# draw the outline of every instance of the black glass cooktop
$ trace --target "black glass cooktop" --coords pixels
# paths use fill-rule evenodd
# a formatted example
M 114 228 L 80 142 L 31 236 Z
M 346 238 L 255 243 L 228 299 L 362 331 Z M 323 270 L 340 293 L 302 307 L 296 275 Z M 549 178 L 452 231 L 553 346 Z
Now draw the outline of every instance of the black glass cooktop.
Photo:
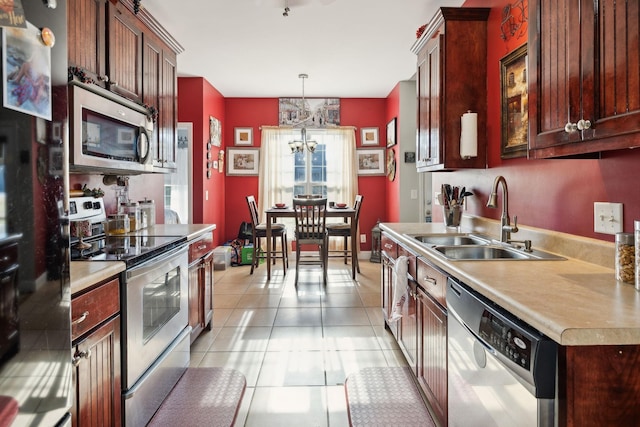
M 186 236 L 163 236 L 133 235 L 129 234 L 120 236 L 104 236 L 90 239 L 84 242 L 87 246 L 86 248 L 80 246 L 79 242 L 75 241 L 71 243 L 71 259 L 75 261 L 85 260 L 88 261 L 122 261 L 126 263 L 128 268 L 142 263 L 150 259 L 174 248 L 186 242 Z

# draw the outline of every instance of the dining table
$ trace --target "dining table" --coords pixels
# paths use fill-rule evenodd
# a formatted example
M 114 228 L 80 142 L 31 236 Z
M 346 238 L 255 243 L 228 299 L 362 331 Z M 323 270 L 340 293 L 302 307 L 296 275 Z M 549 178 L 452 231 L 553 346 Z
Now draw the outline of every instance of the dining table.
M 295 212 L 291 206 L 280 208 L 274 206 L 265 210 L 266 216 L 266 258 L 267 280 L 270 280 L 272 259 L 271 255 L 272 237 L 271 225 L 276 222 L 278 218 L 295 218 Z M 349 206 L 342 208 L 328 206 L 326 210 L 326 218 L 343 218 L 345 222 L 354 221 L 356 212 L 354 208 Z M 351 263 L 352 271 L 352 278 L 356 279 L 356 262 L 352 261 L 357 258 L 357 227 L 351 227 L 351 251 L 352 259 Z

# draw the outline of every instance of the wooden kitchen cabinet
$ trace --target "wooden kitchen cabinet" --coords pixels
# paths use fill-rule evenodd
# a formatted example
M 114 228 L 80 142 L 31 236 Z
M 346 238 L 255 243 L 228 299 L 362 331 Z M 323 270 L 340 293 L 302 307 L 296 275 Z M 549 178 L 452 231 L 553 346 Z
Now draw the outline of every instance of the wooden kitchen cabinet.
M 418 334 L 417 365 L 417 375 L 418 383 L 423 391 L 440 425 L 447 425 L 448 392 L 447 347 L 447 312 L 446 312 L 443 292 L 446 288 L 446 276 L 423 260 L 421 260 L 418 266 L 419 282 L 420 286 L 416 289 Z
M 390 238 L 386 233 L 382 233 L 381 238 L 381 263 L 382 267 L 381 274 L 381 292 L 383 317 L 385 322 L 385 327 L 391 330 L 392 333 L 396 338 L 398 333 L 397 322 L 387 322 L 391 315 L 393 300 L 393 286 L 395 263 L 397 256 L 397 242 Z
M 107 61 L 109 78 L 108 87 L 111 91 L 137 102 L 141 102 L 143 98 L 142 88 L 143 90 L 142 77 L 143 72 L 142 55 L 142 43 L 143 33 L 136 17 L 125 5 L 119 2 L 114 4 L 109 2 L 107 6 L 107 49 L 108 57 Z
M 530 0 L 529 5 L 529 115 L 530 130 L 529 153 L 532 158 L 571 156 L 639 146 L 640 139 L 640 76 L 638 72 L 640 49 L 636 23 L 640 10 L 639 2 L 617 2 L 613 0 L 592 1 L 580 0 Z
M 189 247 L 189 278 L 188 282 L 189 292 L 188 301 L 189 299 L 189 324 L 192 328 L 191 335 L 191 342 L 192 344 L 205 328 L 210 329 L 211 327 L 213 312 L 213 293 L 214 279 L 213 274 L 214 270 L 213 237 L 212 232 L 208 232 L 198 238 L 191 243 Z
M 458 8 L 442 7 L 428 24 L 424 32 L 411 49 L 417 56 L 417 121 L 416 166 L 419 172 L 468 168 L 486 168 L 486 136 L 487 102 L 486 75 L 487 21 L 490 9 L 486 8 Z M 478 157 L 462 158 L 460 152 L 461 116 L 468 111 L 476 112 L 478 116 Z M 469 78 L 469 73 L 473 73 L 473 78 Z
M 82 69 L 86 76 L 94 81 L 96 85 L 106 88 L 107 72 L 106 29 L 106 6 L 107 0 L 67 0 L 68 34 L 68 67 L 78 67 Z
M 121 425 L 121 398 L 120 283 L 117 277 L 95 285 L 79 295 L 73 295 L 71 303 L 72 321 L 72 340 L 73 362 L 75 377 L 75 398 L 72 410 L 72 424 L 79 427 L 102 425 L 117 426 Z
M 152 163 L 156 172 L 160 169 L 168 171 L 175 170 L 177 154 L 177 138 L 176 134 L 177 114 L 177 62 L 176 53 L 154 35 L 149 33 L 144 36 L 143 50 L 144 82 L 144 104 L 157 106 L 158 114 L 153 133 L 150 138 L 153 149 L 153 156 Z

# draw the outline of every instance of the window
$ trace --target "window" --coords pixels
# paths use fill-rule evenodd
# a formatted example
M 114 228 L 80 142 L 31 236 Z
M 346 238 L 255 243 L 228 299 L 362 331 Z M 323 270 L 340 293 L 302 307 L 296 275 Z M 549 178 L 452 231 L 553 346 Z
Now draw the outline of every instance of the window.
M 308 130 L 308 138 L 314 140 L 318 143 L 314 152 L 291 153 L 288 142 L 300 138 L 300 129 L 272 127 L 262 126 L 260 177 L 258 203 L 260 212 L 280 201 L 290 206 L 295 194 L 319 194 L 331 201 L 352 204 L 357 192 L 357 173 L 355 161 L 355 129 L 347 127 Z

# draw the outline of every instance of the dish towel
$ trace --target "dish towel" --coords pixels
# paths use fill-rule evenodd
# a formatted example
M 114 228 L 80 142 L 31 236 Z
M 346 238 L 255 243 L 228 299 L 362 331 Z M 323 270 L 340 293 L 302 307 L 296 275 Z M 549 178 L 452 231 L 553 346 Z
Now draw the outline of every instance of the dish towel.
M 402 317 L 401 312 L 403 304 L 406 298 L 408 282 L 407 276 L 408 270 L 408 258 L 405 256 L 400 256 L 396 259 L 393 278 L 393 294 L 392 309 L 389 321 L 394 322 L 398 320 Z

